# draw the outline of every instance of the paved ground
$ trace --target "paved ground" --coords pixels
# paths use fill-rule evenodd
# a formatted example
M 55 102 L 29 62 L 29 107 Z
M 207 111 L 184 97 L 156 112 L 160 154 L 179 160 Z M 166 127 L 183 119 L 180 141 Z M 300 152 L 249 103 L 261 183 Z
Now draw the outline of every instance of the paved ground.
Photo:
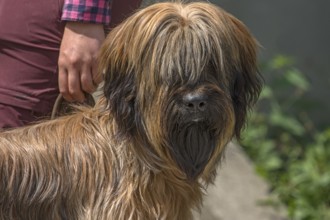
M 226 153 L 226 157 L 218 173 L 219 173 L 214 186 L 209 187 L 201 214 L 196 214 L 195 220 L 285 220 L 283 211 L 275 210 L 273 208 L 262 206 L 258 203 L 268 197 L 268 187 L 264 180 L 255 174 L 253 165 L 241 149 L 233 144 L 230 144 L 227 148 Z

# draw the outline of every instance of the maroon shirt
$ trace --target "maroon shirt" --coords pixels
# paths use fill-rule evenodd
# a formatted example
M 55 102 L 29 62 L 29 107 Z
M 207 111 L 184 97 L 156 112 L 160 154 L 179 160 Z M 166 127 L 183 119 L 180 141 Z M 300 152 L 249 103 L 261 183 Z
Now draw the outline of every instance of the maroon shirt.
M 65 24 L 60 21 L 63 2 L 50 0 L 36 0 L 32 1 L 26 0 L 13 0 L 7 1 L 1 0 L 0 3 L 0 97 L 0 103 L 41 112 L 49 112 L 58 93 L 57 70 L 57 63 L 60 44 Z

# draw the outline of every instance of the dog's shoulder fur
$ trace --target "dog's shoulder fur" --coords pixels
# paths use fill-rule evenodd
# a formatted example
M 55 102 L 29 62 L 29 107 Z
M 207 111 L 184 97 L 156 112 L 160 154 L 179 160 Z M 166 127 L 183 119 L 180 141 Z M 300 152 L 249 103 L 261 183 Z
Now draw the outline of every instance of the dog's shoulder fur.
M 194 183 L 189 184 L 184 181 L 170 181 L 177 179 L 171 175 L 181 175 L 179 170 L 175 173 L 161 166 L 160 162 L 152 164 L 152 158 L 146 163 L 136 155 L 136 146 L 133 146 L 131 141 L 123 139 L 117 135 L 117 128 L 114 124 L 108 110 L 104 108 L 104 100 L 101 98 L 94 108 L 79 108 L 74 114 L 34 125 L 0 133 L 0 196 L 0 220 L 15 219 L 154 219 L 157 215 L 157 219 L 190 219 L 190 212 L 182 212 L 182 210 L 189 210 L 186 200 L 195 200 L 199 198 L 195 205 L 199 203 L 202 196 L 199 192 L 199 184 Z M 162 206 L 170 207 L 171 213 L 163 213 Z

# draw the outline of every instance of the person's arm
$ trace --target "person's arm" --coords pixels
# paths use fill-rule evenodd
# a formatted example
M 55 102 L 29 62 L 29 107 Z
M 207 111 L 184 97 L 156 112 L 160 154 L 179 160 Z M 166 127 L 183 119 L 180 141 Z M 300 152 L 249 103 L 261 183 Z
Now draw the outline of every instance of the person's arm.
M 58 63 L 59 73 L 59 89 L 65 99 L 69 101 L 77 101 L 81 102 L 85 100 L 84 92 L 93 93 L 102 79 L 97 76 L 95 62 L 98 51 L 105 37 L 104 30 L 104 25 L 108 25 L 110 22 L 110 1 L 104 0 L 65 0 L 62 15 L 62 21 L 66 22 L 64 33 L 61 44 Z
M 90 93 L 94 92 L 98 85 L 102 80 L 102 76 L 97 74 L 96 59 L 98 51 L 105 37 L 104 26 L 109 24 L 111 14 L 111 26 L 116 25 L 131 14 L 136 9 L 140 6 L 141 0 L 65 0 L 62 16 L 62 20 L 67 22 L 65 28 L 60 50 L 59 59 L 59 89 L 65 99 L 69 101 L 77 101 L 82 102 L 85 98 L 84 92 Z M 112 14 L 109 12 L 112 4 Z

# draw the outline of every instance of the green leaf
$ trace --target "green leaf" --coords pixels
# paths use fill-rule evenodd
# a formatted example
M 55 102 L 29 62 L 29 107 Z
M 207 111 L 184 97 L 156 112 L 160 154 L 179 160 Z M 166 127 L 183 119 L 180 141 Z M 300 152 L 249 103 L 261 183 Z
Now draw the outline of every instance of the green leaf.
M 273 59 L 270 64 L 271 64 L 271 66 L 275 69 L 279 69 L 290 66 L 294 63 L 294 59 L 288 56 L 280 55 L 279 55 L 274 58 Z
M 293 85 L 305 91 L 309 89 L 310 85 L 306 78 L 305 77 L 298 69 L 293 68 L 289 70 L 288 70 L 284 76 L 287 81 Z
M 264 166 L 269 170 L 273 170 L 278 169 L 282 166 L 282 160 L 281 162 L 280 158 L 273 156 L 275 157 L 271 157 L 265 162 Z
M 292 117 L 287 116 L 278 111 L 273 111 L 270 116 L 270 122 L 274 125 L 278 126 L 296 135 L 303 135 L 305 130 L 303 126 L 299 121 Z
M 263 90 L 261 92 L 259 99 L 271 98 L 273 96 L 273 92 L 271 88 L 268 86 L 264 86 Z

